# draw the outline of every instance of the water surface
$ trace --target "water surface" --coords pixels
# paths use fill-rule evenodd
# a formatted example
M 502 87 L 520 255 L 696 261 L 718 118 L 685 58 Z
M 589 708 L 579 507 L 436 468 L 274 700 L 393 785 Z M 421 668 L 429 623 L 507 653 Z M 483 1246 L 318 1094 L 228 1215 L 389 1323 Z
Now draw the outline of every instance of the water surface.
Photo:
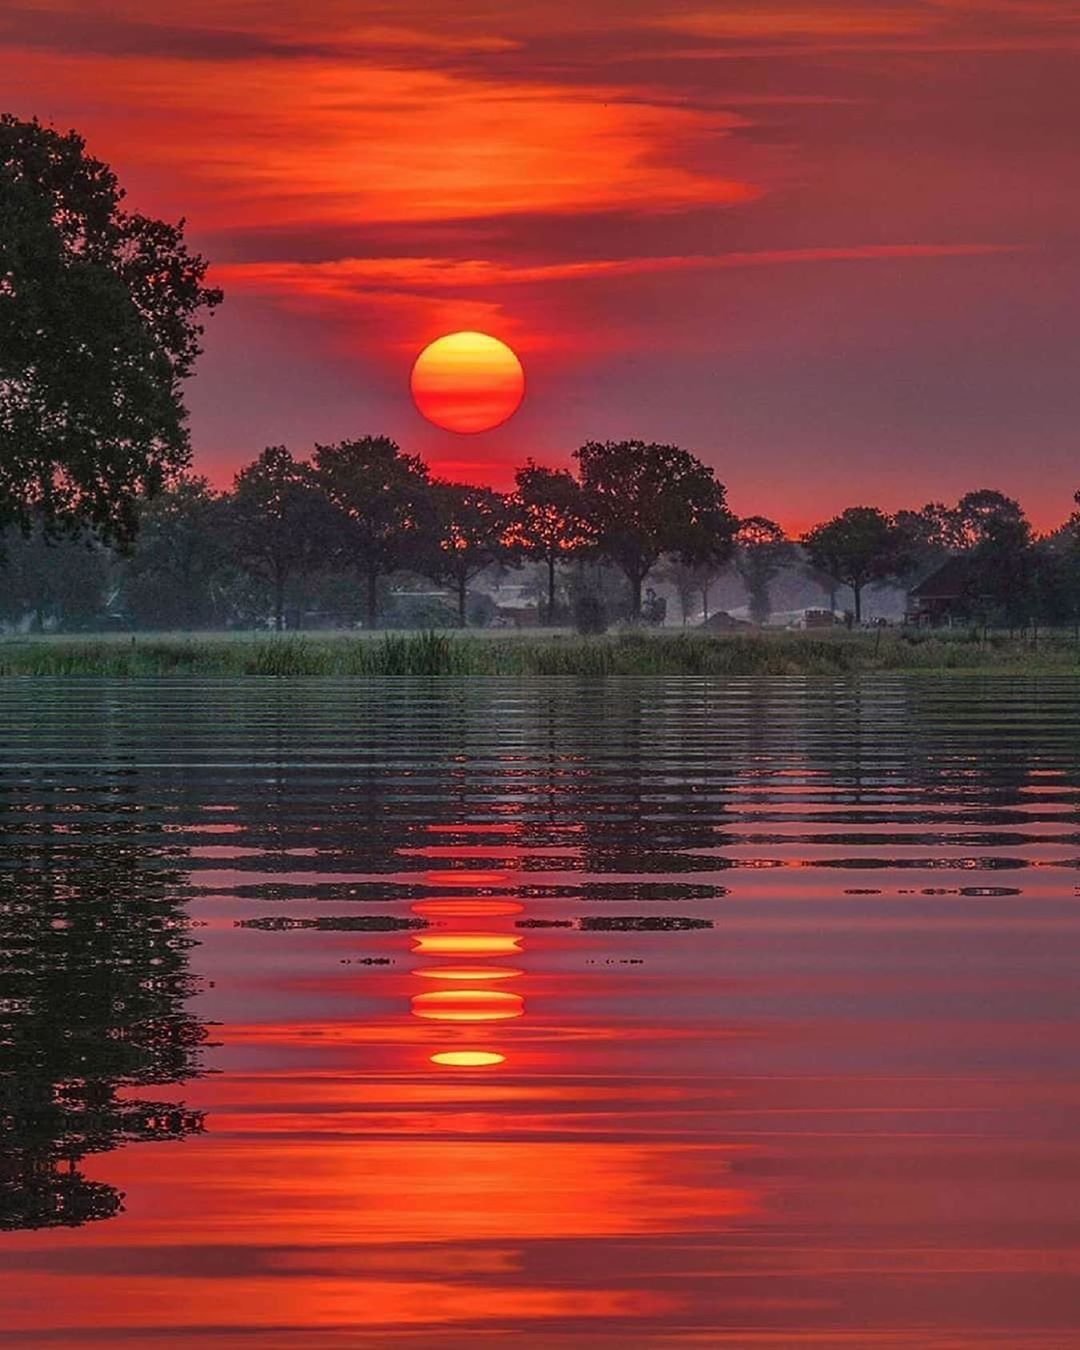
M 1080 712 L 1074 680 L 880 678 L 856 680 L 19 681 L 0 684 L 0 1344 L 36 1349 L 84 1346 L 284 1350 L 380 1346 L 666 1347 L 1060 1347 L 1080 1345 L 1080 1204 L 1077 865 L 1080 858 Z

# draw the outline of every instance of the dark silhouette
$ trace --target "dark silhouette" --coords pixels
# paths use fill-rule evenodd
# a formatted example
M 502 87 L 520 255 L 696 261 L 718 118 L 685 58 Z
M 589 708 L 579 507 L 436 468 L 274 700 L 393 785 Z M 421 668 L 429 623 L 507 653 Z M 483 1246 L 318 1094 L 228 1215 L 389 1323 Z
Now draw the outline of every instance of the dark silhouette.
M 388 437 L 366 437 L 333 445 L 318 445 L 313 456 L 318 482 L 335 510 L 334 549 L 340 560 L 360 577 L 364 584 L 364 615 L 367 628 L 376 628 L 378 618 L 378 584 L 380 579 L 404 568 L 423 564 L 430 557 L 437 540 L 435 510 L 427 466 L 418 457 L 407 455 Z
M 0 617 L 17 621 L 29 615 L 33 632 L 41 632 L 50 624 L 61 624 L 73 627 L 92 624 L 105 607 L 111 557 L 106 549 L 89 537 L 50 541 L 41 523 L 26 532 L 12 526 L 0 540 Z
M 750 516 L 740 521 L 735 538 L 734 562 L 747 590 L 750 617 L 756 624 L 765 624 L 772 610 L 770 591 L 771 584 L 785 567 L 792 565 L 796 556 L 794 547 L 778 524 L 763 516 Z
M 855 622 L 862 622 L 862 591 L 869 582 L 901 577 L 911 565 L 907 538 L 894 520 L 876 508 L 860 506 L 848 508 L 838 516 L 808 532 L 801 541 L 812 565 L 841 584 L 849 586 L 853 592 Z
M 437 578 L 447 580 L 454 589 L 460 626 L 466 626 L 466 608 L 469 582 L 489 566 L 510 556 L 507 536 L 510 520 L 510 511 L 505 496 L 491 489 L 457 484 L 438 483 L 434 487 L 437 548 L 433 553 L 432 573 Z
M 512 542 L 525 557 L 544 563 L 547 573 L 547 599 L 545 617 L 549 624 L 554 622 L 557 605 L 557 566 L 582 555 L 593 539 L 593 526 L 587 515 L 581 486 L 569 471 L 549 469 L 529 460 L 516 473 L 517 491 L 513 499 Z
M 586 505 L 580 484 L 569 471 L 545 468 L 530 460 L 515 473 L 517 490 L 513 502 L 513 515 L 510 537 L 517 549 L 526 557 L 544 563 L 547 573 L 547 596 L 545 620 L 549 625 L 555 623 L 557 567 L 581 555 L 593 539 L 594 530 L 586 512 Z
M 636 441 L 618 442 L 589 442 L 575 452 L 585 496 L 587 518 L 592 522 L 596 549 L 624 572 L 631 589 L 631 617 L 640 619 L 643 582 L 662 555 L 667 554 L 692 564 L 729 558 L 737 520 L 726 508 L 724 486 L 716 481 L 712 470 L 694 456 L 676 446 Z
M 45 850 L 7 878 L 10 893 L 0 911 L 0 971 L 5 996 L 0 1008 L 0 1039 L 5 1051 L 0 1081 L 0 1112 L 6 1128 L 0 1165 L 0 1230 L 77 1225 L 119 1213 L 124 1197 L 113 1187 L 86 1179 L 79 1170 L 80 1159 L 133 1141 L 180 1138 L 203 1127 L 202 1116 L 177 1103 L 146 1098 L 147 1087 L 184 1082 L 201 1072 L 200 1055 L 206 1029 L 184 1009 L 184 1000 L 194 991 L 187 960 L 181 899 L 174 898 L 176 874 L 144 872 L 126 846 L 111 846 L 97 837 L 92 850 L 63 862 Z
M 328 564 L 328 537 L 331 527 L 332 514 L 327 499 L 320 489 L 311 466 L 297 461 L 284 446 L 266 448 L 256 461 L 238 472 L 228 503 L 231 541 L 237 563 L 248 573 L 270 585 L 275 631 L 283 630 L 286 586 L 293 577 L 306 575 Z
M 86 154 L 83 138 L 3 115 L 0 125 L 0 524 L 39 525 L 50 533 L 90 526 L 106 539 L 127 543 L 135 535 L 137 497 L 154 491 L 188 464 L 190 448 L 181 388 L 200 351 L 199 314 L 218 305 L 222 293 L 204 285 L 207 262 L 186 248 L 181 227 L 122 210 L 123 194 L 110 168 Z
M 211 627 L 221 623 L 225 613 L 224 572 L 229 562 L 225 503 L 204 478 L 184 476 L 142 507 L 138 546 L 127 565 L 126 602 L 135 622 L 145 627 L 184 628 Z

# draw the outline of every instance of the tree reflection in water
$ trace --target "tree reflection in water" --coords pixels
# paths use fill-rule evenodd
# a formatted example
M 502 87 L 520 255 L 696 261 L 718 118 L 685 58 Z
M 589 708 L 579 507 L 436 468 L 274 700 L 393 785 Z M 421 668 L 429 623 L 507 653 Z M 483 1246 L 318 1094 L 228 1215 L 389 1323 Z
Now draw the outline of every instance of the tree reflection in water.
M 198 1075 L 206 1028 L 184 1009 L 195 983 L 188 969 L 189 923 L 181 911 L 177 872 L 148 871 L 130 847 L 107 842 L 78 858 L 67 838 L 53 868 L 48 849 L 38 852 L 33 869 L 9 871 L 0 881 L 0 969 L 5 993 L 0 1003 L 0 1043 L 4 1049 L 0 1088 L 3 1146 L 0 1158 L 0 1230 L 74 1226 L 114 1216 L 124 1208 L 122 1192 L 84 1176 L 79 1166 L 86 1157 L 135 1141 L 174 1140 L 203 1129 L 202 1113 L 144 1095 L 142 1089 L 177 1084 Z

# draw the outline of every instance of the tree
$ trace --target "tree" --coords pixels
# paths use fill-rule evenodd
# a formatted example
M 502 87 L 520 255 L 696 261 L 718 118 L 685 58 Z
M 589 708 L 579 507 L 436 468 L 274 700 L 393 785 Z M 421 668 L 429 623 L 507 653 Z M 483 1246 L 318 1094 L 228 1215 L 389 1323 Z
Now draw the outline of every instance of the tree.
M 50 621 L 60 628 L 92 619 L 104 607 L 108 583 L 108 555 L 101 545 L 91 538 L 50 540 L 41 525 L 37 524 L 27 533 L 12 527 L 0 542 L 0 615 L 14 621 L 30 614 L 35 629 L 40 632 Z
M 234 490 L 228 502 L 231 543 L 238 563 L 246 571 L 269 584 L 272 589 L 275 630 L 282 631 L 284 621 L 285 586 L 292 577 L 310 573 L 326 563 L 330 508 L 310 465 L 297 462 L 284 446 L 271 446 L 236 475 Z
M 779 525 L 766 517 L 752 516 L 741 520 L 735 537 L 734 565 L 747 590 L 750 616 L 755 623 L 765 624 L 771 612 L 770 585 L 783 569 L 794 561 L 795 550 Z
M 968 599 L 976 609 L 1000 622 L 1011 624 L 1024 623 L 1039 604 L 1036 592 L 1042 588 L 1042 582 L 1037 580 L 1038 565 L 1033 549 L 1033 532 L 1019 503 L 997 491 L 984 489 L 966 494 L 958 504 L 957 512 L 962 538 L 970 560 L 968 571 Z
M 860 622 L 862 615 L 862 590 L 868 582 L 903 575 L 911 564 L 907 537 L 891 518 L 876 508 L 859 506 L 849 508 L 829 521 L 819 525 L 802 537 L 801 542 L 813 566 L 841 584 L 849 586 L 853 592 L 856 622 Z
M 598 550 L 622 571 L 630 584 L 632 618 L 640 618 L 643 581 L 663 553 L 692 564 L 721 561 L 730 556 L 736 521 L 725 505 L 725 487 L 716 481 L 712 470 L 691 454 L 675 446 L 637 441 L 588 443 L 575 452 L 588 515 Z
M 93 867 L 81 850 L 58 850 L 43 833 L 37 846 L 4 807 L 2 827 L 23 844 L 18 862 L 5 876 L 5 903 L 0 906 L 0 949 L 4 954 L 3 1041 L 10 1070 L 0 1077 L 0 1110 L 4 1119 L 4 1148 L 0 1164 L 0 1231 L 70 1227 L 111 1217 L 123 1210 L 123 1193 L 82 1173 L 82 1159 L 140 1141 L 177 1141 L 204 1128 L 202 1113 L 146 1090 L 200 1076 L 206 1029 L 186 1007 L 194 982 L 183 937 L 182 872 L 152 868 L 141 856 L 137 832 L 100 830 L 87 848 Z
M 527 557 L 543 563 L 547 570 L 547 596 L 546 623 L 553 624 L 556 607 L 556 572 L 558 565 L 579 555 L 592 539 L 592 531 L 587 515 L 581 486 L 569 471 L 544 468 L 530 459 L 515 474 L 517 490 L 512 503 L 513 511 L 509 537 L 514 545 Z
M 955 519 L 954 549 L 973 549 L 989 540 L 1001 541 L 1008 537 L 1028 544 L 1031 539 L 1031 528 L 1019 503 L 996 490 L 980 489 L 968 493 L 960 499 L 954 513 Z
M 408 566 L 422 571 L 435 543 L 435 508 L 427 466 L 419 457 L 407 455 L 388 437 L 366 437 L 355 440 L 315 447 L 314 462 L 317 480 L 336 511 L 336 546 L 342 560 L 360 576 L 365 584 L 365 622 L 368 629 L 377 626 L 379 579 Z
M 948 557 L 964 547 L 963 528 L 956 508 L 951 508 L 940 502 L 931 502 L 917 510 L 900 510 L 895 517 L 895 523 L 907 538 L 911 561 L 911 568 L 908 579 L 912 583 L 925 579 L 941 566 Z
M 147 503 L 140 514 L 139 544 L 127 565 L 124 592 L 127 606 L 136 622 L 143 627 L 189 629 L 220 624 L 224 617 L 224 592 L 229 560 L 226 551 L 225 504 L 203 477 L 185 476 Z
M 465 627 L 468 583 L 490 565 L 507 557 L 509 553 L 507 538 L 511 513 L 506 498 L 492 489 L 439 482 L 434 487 L 438 548 L 433 554 L 432 572 L 436 577 L 448 579 L 455 592 L 460 626 Z
M 122 210 L 123 194 L 111 169 L 87 155 L 82 137 L 0 115 L 0 525 L 41 523 L 47 534 L 90 525 L 107 542 L 129 543 L 137 525 L 137 496 L 157 491 L 189 462 L 189 440 L 181 389 L 200 352 L 200 312 L 213 309 L 223 296 L 203 284 L 208 264 L 184 245 L 183 222 L 176 226 Z

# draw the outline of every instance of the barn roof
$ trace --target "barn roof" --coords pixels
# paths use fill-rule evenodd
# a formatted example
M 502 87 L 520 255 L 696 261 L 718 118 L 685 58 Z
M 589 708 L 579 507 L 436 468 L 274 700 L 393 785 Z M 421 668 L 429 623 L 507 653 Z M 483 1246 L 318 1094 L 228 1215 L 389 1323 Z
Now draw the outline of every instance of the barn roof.
M 931 600 L 947 600 L 961 598 L 965 593 L 969 571 L 969 560 L 962 556 L 954 556 L 949 558 L 937 569 L 915 586 L 910 593 L 913 597 Z

